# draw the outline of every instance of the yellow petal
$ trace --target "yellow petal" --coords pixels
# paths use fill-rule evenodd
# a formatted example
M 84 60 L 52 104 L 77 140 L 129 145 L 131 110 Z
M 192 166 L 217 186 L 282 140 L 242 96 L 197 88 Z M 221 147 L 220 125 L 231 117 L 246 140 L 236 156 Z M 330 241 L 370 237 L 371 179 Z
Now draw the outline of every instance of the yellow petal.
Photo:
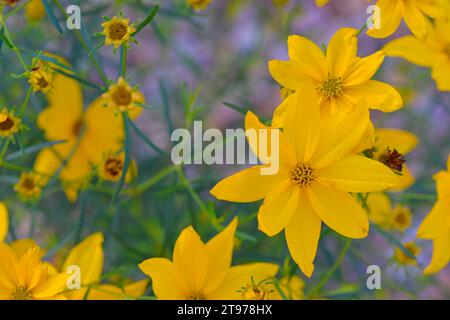
M 437 55 L 436 50 L 431 47 L 426 45 L 425 42 L 421 41 L 413 36 L 409 35 L 394 40 L 388 43 L 383 47 L 383 51 L 389 56 L 394 57 L 400 57 L 405 59 L 410 62 L 423 67 L 431 67 L 433 64 Z
M 300 36 L 296 35 L 292 35 L 288 37 L 288 52 L 290 60 L 298 62 L 303 74 L 316 81 L 320 82 L 327 77 L 328 73 L 327 66 L 327 62 L 324 54 L 321 49 L 313 42 L 305 37 Z
M 290 100 L 295 98 L 292 94 L 285 99 L 283 101 L 275 110 L 273 116 L 271 126 L 274 128 L 283 128 L 284 126 L 285 119 L 287 110 L 290 104 L 291 104 Z
M 392 192 L 400 192 L 405 190 L 411 187 L 415 182 L 415 178 L 407 165 L 403 165 L 402 174 L 398 176 L 398 182 L 395 186 L 388 189 L 387 191 Z
M 450 234 L 447 230 L 447 233 L 440 237 L 434 239 L 433 244 L 433 253 L 432 260 L 430 264 L 424 271 L 425 274 L 431 274 L 436 273 L 440 271 L 447 266 L 450 260 Z
M 383 0 L 379 0 L 376 4 L 380 10 L 380 19 L 381 17 L 380 25 L 380 29 L 375 29 L 368 30 L 367 34 L 372 37 L 377 38 L 384 38 L 388 37 L 394 33 L 398 28 L 401 22 L 402 16 L 402 1 Z
M 367 109 L 364 105 L 358 105 L 349 112 L 339 112 L 328 116 L 322 119 L 322 122 L 320 138 L 316 151 L 311 159 L 311 164 L 313 164 L 314 168 L 322 168 L 340 160 L 354 150 L 361 140 L 366 130 L 369 123 L 369 113 Z
M 351 28 L 341 28 L 334 34 L 329 43 L 327 51 L 327 56 L 328 66 L 331 73 L 334 77 L 343 77 L 348 70 L 354 62 L 356 58 L 358 42 L 356 35 L 358 30 Z
M 208 258 L 208 272 L 206 280 L 205 294 L 217 288 L 223 281 L 231 265 L 234 243 L 234 238 L 239 219 L 234 218 L 232 222 L 221 232 L 209 241 L 206 243 L 206 247 Z
M 314 209 L 324 223 L 329 227 L 345 237 L 357 239 L 364 238 L 368 235 L 369 225 L 368 218 L 364 211 L 355 199 L 349 193 L 334 190 L 323 186 L 319 183 L 315 183 L 312 187 L 308 189 L 308 194 Z
M 386 225 L 389 221 L 390 215 L 392 215 L 392 207 L 390 199 L 387 195 L 381 192 L 371 193 L 366 198 L 367 211 L 369 215 L 370 220 L 374 223 L 382 226 Z
M 296 151 L 297 161 L 301 163 L 307 163 L 315 151 L 319 140 L 320 128 L 320 118 L 319 101 L 317 93 L 314 87 L 310 83 L 306 83 L 302 86 L 301 86 L 290 101 L 291 105 L 288 106 L 284 127 L 284 131 Z
M 450 208 L 450 200 L 444 201 L 437 201 L 430 212 L 425 218 L 419 227 L 417 234 L 417 238 L 428 239 L 442 238 L 448 232 L 448 228 L 450 228 L 450 220 L 448 217 L 448 208 Z
M 171 261 L 163 258 L 153 258 L 144 261 L 138 266 L 142 271 L 152 279 L 152 284 L 153 290 L 157 298 L 163 300 L 182 300 L 189 299 L 189 296 L 187 292 L 186 285 L 182 281 L 181 276 Z
M 209 272 L 208 267 L 208 258 L 205 244 L 201 241 L 200 237 L 191 225 L 182 231 L 175 244 L 173 256 L 173 264 L 187 284 L 189 293 L 194 294 L 203 294 L 206 283 L 206 276 Z
M 280 184 L 270 192 L 259 209 L 258 216 L 259 229 L 269 236 L 274 236 L 284 229 L 296 211 L 301 189 L 293 185 L 291 181 L 287 181 Z
M 446 199 L 450 199 L 450 172 L 442 171 L 440 172 L 433 177 L 436 181 L 436 186 L 438 197 L 438 199 L 444 200 Z
M 108 284 L 100 284 L 102 285 L 97 285 L 91 288 L 87 297 L 87 300 L 125 300 L 127 297 L 123 290 L 120 288 L 114 285 Z
M 264 166 L 255 166 L 241 171 L 220 181 L 210 192 L 215 197 L 220 200 L 223 200 L 235 202 L 254 202 L 262 199 L 278 184 L 283 181 L 288 179 L 289 177 L 288 173 L 283 172 L 280 170 L 279 174 L 273 175 L 261 175 L 261 170 Z
M 301 64 L 297 61 L 287 61 L 273 60 L 269 62 L 269 71 L 273 78 L 280 84 L 285 87 L 290 89 L 295 90 L 301 86 L 305 82 L 310 80 L 303 74 L 303 70 Z
M 124 287 L 125 294 L 136 299 L 142 297 L 145 293 L 147 289 L 149 283 L 150 282 L 146 279 L 138 281 L 129 284 Z
M 436 82 L 436 83 L 438 90 L 443 91 L 450 91 L 450 64 L 448 60 L 448 58 L 442 57 L 438 57 L 440 58 L 436 59 L 433 65 L 432 70 L 432 77 Z
M 8 245 L 4 243 L 0 243 L 0 289 L 6 290 L 7 289 L 11 289 L 19 285 L 18 268 L 19 261 L 17 255 Z
M 420 1 L 415 1 L 415 3 L 419 8 L 422 11 L 427 15 L 433 18 L 436 18 L 442 20 L 447 20 L 448 18 L 448 12 L 450 11 L 448 8 L 448 1 L 444 0 L 428 0 L 422 1 L 418 0 Z
M 382 82 L 374 80 L 370 80 L 362 84 L 345 88 L 344 92 L 347 98 L 355 104 L 363 99 L 367 102 L 369 109 L 376 109 L 385 112 L 393 112 L 403 107 L 403 100 L 398 91 L 392 86 Z
M 381 191 L 398 184 L 398 179 L 396 174 L 389 168 L 380 162 L 358 155 L 351 155 L 325 168 L 319 169 L 314 172 L 317 177 L 317 181 L 330 188 L 342 191 L 360 193 L 372 192 L 377 191 Z
M 330 0 L 315 0 L 316 4 L 318 7 L 322 7 L 326 5 Z
M 63 292 L 66 288 L 66 284 L 68 276 L 66 273 L 62 273 L 47 279 L 32 290 L 33 297 L 39 299 L 50 298 L 58 294 Z
M 270 162 L 271 151 L 272 141 L 272 131 L 273 129 L 263 124 L 256 115 L 252 112 L 247 112 L 245 119 L 245 128 L 246 132 L 253 130 L 256 134 L 256 136 L 252 138 L 247 137 L 247 140 L 252 151 L 258 158 L 261 162 L 265 164 Z M 261 135 L 266 137 L 266 139 L 261 139 Z
M 420 39 L 426 39 L 430 31 L 431 27 L 431 23 L 428 18 L 420 9 L 415 2 L 409 1 L 403 1 L 403 16 L 406 24 L 414 35 Z
M 209 294 L 206 298 L 210 300 L 242 300 L 244 294 L 243 290 L 249 285 L 263 283 L 271 280 L 275 276 L 278 271 L 278 265 L 267 263 L 253 263 L 231 267 L 221 286 Z
M 378 128 L 380 129 L 376 129 L 375 136 L 376 134 L 376 142 L 375 146 L 379 151 L 383 151 L 387 149 L 396 149 L 400 153 L 404 155 L 410 152 L 415 149 L 418 143 L 418 138 L 412 133 L 404 130 L 396 129 Z
M 70 252 L 63 265 L 62 271 L 66 272 L 69 266 L 78 266 L 81 271 L 81 283 L 86 286 L 99 281 L 102 273 L 103 267 L 104 257 L 102 245 L 104 239 L 102 233 L 96 233 L 87 237 L 73 248 Z
M 306 192 L 301 192 L 296 212 L 291 219 L 288 224 L 285 231 L 285 235 L 288 247 L 291 255 L 294 260 L 299 266 L 302 271 L 307 277 L 311 277 L 314 270 L 314 262 L 317 250 L 318 242 L 320 237 L 321 225 L 321 220 L 313 208 Z
M 344 76 L 344 86 L 352 86 L 364 83 L 372 78 L 378 70 L 382 64 L 384 60 L 385 54 L 381 51 L 377 51 L 377 52 L 369 56 L 362 58 L 358 58 L 356 62 L 348 70 Z
M 25 254 L 29 250 L 34 247 L 38 247 L 37 243 L 32 239 L 25 238 L 23 239 L 19 239 L 10 243 L 10 247 L 14 250 L 18 257 L 20 257 Z M 42 255 L 43 257 L 44 253 L 41 249 L 41 257 Z
M 8 211 L 6 205 L 2 202 L 0 202 L 0 242 L 3 242 L 5 239 L 8 233 L 9 228 L 9 224 Z

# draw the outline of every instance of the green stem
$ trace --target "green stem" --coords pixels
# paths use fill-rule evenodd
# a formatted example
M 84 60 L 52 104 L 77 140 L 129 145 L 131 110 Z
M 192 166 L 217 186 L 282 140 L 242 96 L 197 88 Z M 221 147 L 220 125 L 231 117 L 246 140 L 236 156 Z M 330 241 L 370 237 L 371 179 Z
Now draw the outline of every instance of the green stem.
M 0 10 L 0 24 L 3 28 L 4 37 L 8 40 L 9 44 L 12 46 L 12 50 L 15 54 L 16 55 L 25 71 L 28 72 L 29 70 L 27 65 L 21 53 L 21 50 L 15 45 L 9 32 L 5 22 L 5 19 L 2 12 Z

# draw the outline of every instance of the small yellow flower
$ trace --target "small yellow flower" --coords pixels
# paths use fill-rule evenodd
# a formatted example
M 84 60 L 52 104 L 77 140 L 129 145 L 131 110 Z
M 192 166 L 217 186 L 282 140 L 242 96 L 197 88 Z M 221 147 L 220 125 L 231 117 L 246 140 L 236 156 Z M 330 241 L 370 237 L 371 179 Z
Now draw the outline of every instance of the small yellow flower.
M 432 77 L 435 81 L 439 91 L 450 91 L 450 36 L 448 30 L 450 30 L 450 21 L 436 20 L 426 40 L 420 40 L 413 36 L 405 36 L 394 40 L 385 45 L 383 49 L 387 56 L 400 57 L 419 66 L 432 69 Z M 446 11 L 450 15 L 450 9 Z
M 350 193 L 365 193 L 383 190 L 396 184 L 398 179 L 390 169 L 378 162 L 362 156 L 356 155 L 352 152 L 361 139 L 369 124 L 369 116 L 367 108 L 362 106 L 355 107 L 348 112 L 342 112 L 331 115 L 320 114 L 318 93 L 310 83 L 306 83 L 289 98 L 285 100 L 286 108 L 285 123 L 279 139 L 279 171 L 272 175 L 262 175 L 261 170 L 266 164 L 246 169 L 220 181 L 210 192 L 217 199 L 235 202 L 253 202 L 265 199 L 258 212 L 259 229 L 271 237 L 284 230 L 289 250 L 294 260 L 306 276 L 310 277 L 314 270 L 314 262 L 321 230 L 322 222 L 344 236 L 357 239 L 367 237 L 369 230 L 368 216 Z M 271 129 L 264 126 L 255 115 L 249 113 L 246 118 L 246 129 Z M 252 151 L 265 147 L 249 140 Z M 268 163 L 264 159 L 260 159 L 262 163 Z
M 302 300 L 304 297 L 304 293 L 305 283 L 297 274 L 292 276 L 288 276 L 284 277 L 280 280 L 278 284 L 278 288 L 276 292 L 277 299 L 283 299 L 283 297 L 278 290 L 280 290 L 287 299 L 292 300 Z
M 412 215 L 410 209 L 406 207 L 399 205 L 393 207 L 390 199 L 386 194 L 382 193 L 372 193 L 368 195 L 366 202 L 368 214 L 371 221 L 381 227 L 388 230 L 395 230 L 403 232 L 411 226 L 412 220 Z
M 330 0 L 315 0 L 315 2 L 318 7 L 322 7 L 326 5 Z
M 122 44 L 128 44 L 131 39 L 132 41 L 132 35 L 137 29 L 132 25 L 130 25 L 130 19 L 126 19 L 121 17 L 114 16 L 112 19 L 107 21 L 102 24 L 103 29 L 104 27 L 103 33 L 105 36 L 105 46 L 113 45 L 115 49 L 119 48 Z
M 31 201 L 39 199 L 41 195 L 42 187 L 40 182 L 42 178 L 35 173 L 29 172 L 31 173 L 22 173 L 18 183 L 15 185 L 14 189 L 18 194 L 20 198 L 26 201 Z
M 412 219 L 412 215 L 410 209 L 402 206 L 397 206 L 393 208 L 393 210 L 392 217 L 393 215 L 392 224 L 393 228 L 402 232 L 404 231 L 411 226 Z
M 410 257 L 404 253 L 401 249 L 397 247 L 394 251 L 394 258 L 397 263 L 401 265 L 407 265 L 416 266 L 417 264 L 417 260 Z M 416 245 L 415 242 L 411 242 L 404 244 L 404 248 L 412 255 L 416 257 L 420 254 L 421 250 L 421 248 Z
M 429 17 L 441 20 L 446 20 L 448 15 L 445 9 L 446 7 L 445 2 L 440 0 L 379 0 L 376 4 L 380 10 L 381 19 L 380 24 L 380 29 L 375 28 L 368 31 L 367 34 L 372 37 L 379 38 L 386 38 L 393 34 L 399 27 L 403 18 L 406 24 L 414 35 L 420 39 L 428 38 L 432 25 Z
M 418 238 L 432 240 L 433 242 L 433 252 L 432 261 L 424 271 L 425 274 L 429 274 L 436 273 L 446 267 L 450 260 L 450 216 L 449 212 L 450 204 L 450 155 L 447 162 L 447 171 L 442 171 L 435 175 L 436 185 L 438 198 L 434 206 L 429 214 L 423 221 L 418 230 L 417 234 Z
M 212 0 L 187 0 L 187 4 L 195 10 L 204 10 L 211 4 Z
M 236 217 L 225 229 L 207 243 L 203 242 L 200 237 L 192 227 L 185 228 L 176 241 L 172 261 L 165 258 L 151 258 L 139 264 L 139 268 L 147 275 L 152 278 L 153 290 L 157 298 L 163 300 L 241 300 L 245 298 L 258 298 L 271 299 L 272 292 L 265 287 L 266 281 L 273 278 L 279 269 L 277 265 L 266 263 L 255 263 L 236 266 L 231 267 L 234 239 L 238 221 Z
M 30 71 L 28 80 L 33 89 L 33 92 L 41 91 L 47 93 L 51 91 L 53 87 L 55 75 L 55 71 L 51 68 L 50 64 L 44 61 L 40 60 L 34 60 L 32 70 Z
M 20 129 L 21 121 L 22 120 L 16 117 L 15 117 L 13 113 L 4 108 L 0 113 L 0 137 L 9 137 L 14 134 L 18 132 Z
M 5 204 L 6 203 L 0 202 L 0 243 L 4 241 L 8 233 L 9 225 L 8 210 Z
M 317 45 L 307 38 L 297 35 L 292 35 L 287 38 L 289 61 L 273 60 L 269 62 L 269 70 L 272 76 L 281 86 L 294 91 L 302 86 L 304 82 L 311 82 L 319 94 L 321 111 L 332 113 L 341 110 L 350 110 L 364 98 L 369 108 L 389 112 L 395 111 L 403 107 L 403 101 L 397 90 L 388 84 L 380 81 L 371 80 L 384 61 L 385 56 L 383 52 L 379 51 L 369 56 L 361 58 L 357 56 L 358 45 L 357 30 L 352 28 L 342 28 L 335 33 L 329 43 L 325 53 Z M 281 104 L 275 112 L 272 127 L 282 127 L 283 117 L 286 110 L 286 104 Z
M 109 89 L 102 97 L 107 100 L 107 106 L 115 109 L 120 112 L 126 112 L 132 119 L 136 119 L 142 111 L 142 105 L 145 101 L 143 94 L 136 88 L 132 88 L 123 77 L 120 77 L 118 81 L 114 84 L 109 87 Z
M 122 174 L 123 169 L 125 162 L 125 156 L 123 152 L 118 155 L 114 155 L 116 154 L 109 152 L 105 157 L 102 164 L 99 166 L 98 171 L 100 178 L 107 181 L 118 181 Z M 135 160 L 133 159 L 130 163 L 126 176 L 126 182 L 129 183 L 135 179 L 137 175 L 137 165 Z
M 45 15 L 45 8 L 41 0 L 32 0 L 25 8 L 25 14 L 26 18 L 30 21 L 37 21 L 42 19 Z
M 0 242 L 0 282 L 1 286 L 0 293 L 0 300 L 48 300 L 65 299 L 61 294 L 66 288 L 66 282 L 68 275 L 64 273 L 54 275 L 50 275 L 46 265 L 41 260 L 41 251 L 38 247 L 34 246 L 27 250 L 23 255 L 19 255 L 9 246 Z

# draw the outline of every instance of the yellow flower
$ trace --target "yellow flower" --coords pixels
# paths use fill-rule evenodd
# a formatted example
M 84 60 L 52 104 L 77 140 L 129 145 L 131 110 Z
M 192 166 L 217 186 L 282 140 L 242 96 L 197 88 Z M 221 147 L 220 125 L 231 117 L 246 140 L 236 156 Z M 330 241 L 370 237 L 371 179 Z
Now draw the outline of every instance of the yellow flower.
M 187 0 L 187 4 L 195 10 L 204 10 L 209 6 L 212 1 L 213 0 Z
M 210 192 L 218 199 L 236 202 L 251 202 L 265 199 L 258 213 L 259 228 L 269 236 L 274 236 L 284 229 L 287 242 L 291 255 L 304 274 L 310 278 L 314 269 L 314 263 L 321 227 L 321 221 L 325 222 L 330 228 L 349 238 L 363 238 L 367 236 L 369 228 L 368 218 L 363 209 L 349 193 L 363 193 L 386 189 L 397 183 L 397 177 L 391 170 L 379 162 L 351 153 L 361 139 L 369 123 L 368 108 L 357 107 L 348 112 L 325 116 L 320 114 L 318 93 L 310 83 L 305 83 L 288 101 L 283 132 L 280 132 L 279 147 L 279 171 L 274 175 L 262 175 L 261 170 L 266 164 L 249 168 L 221 181 Z M 246 120 L 246 129 L 260 129 L 264 127 L 254 115 L 249 113 Z M 252 151 L 262 147 L 253 145 Z
M 8 233 L 9 225 L 8 210 L 5 204 L 6 203 L 0 202 L 0 243 L 4 241 L 6 238 Z
M 207 243 L 202 242 L 199 236 L 192 227 L 185 228 L 176 241 L 173 256 L 173 262 L 165 258 L 153 258 L 146 260 L 139 265 L 140 269 L 152 279 L 153 291 L 158 299 L 167 300 L 214 300 L 231 299 L 240 300 L 246 298 L 253 298 L 270 299 L 272 292 L 266 285 L 274 277 L 278 270 L 278 265 L 266 263 L 255 263 L 236 266 L 231 267 L 235 231 L 239 222 L 236 217 L 225 229 Z
M 116 49 L 124 44 L 128 44 L 129 41 L 132 40 L 132 35 L 137 29 L 132 25 L 130 25 L 130 19 L 126 19 L 121 17 L 114 16 L 112 19 L 107 21 L 102 24 L 103 29 L 104 27 L 103 33 L 105 36 L 105 46 L 113 45 Z
M 35 246 L 27 250 L 24 254 L 20 256 L 10 247 L 4 243 L 0 243 L 0 300 L 42 300 L 65 299 L 61 294 L 66 288 L 67 275 L 63 273 L 52 276 L 48 274 L 47 266 L 41 260 L 41 252 L 39 248 Z
M 109 300 L 136 299 L 144 294 L 148 283 L 146 280 L 140 281 L 126 285 L 123 289 L 111 284 L 100 284 L 102 276 L 104 259 L 104 255 L 102 245 L 104 239 L 102 233 L 96 233 L 87 237 L 73 248 L 69 253 L 63 264 L 61 271 L 66 272 L 70 266 L 77 266 L 80 268 L 81 282 L 81 289 L 76 289 L 65 292 L 65 296 L 71 300 L 80 300 L 84 299 L 95 300 Z
M 417 260 L 410 257 L 405 254 L 401 249 L 397 247 L 394 251 L 394 258 L 397 263 L 401 265 L 407 265 L 416 266 L 417 264 Z M 415 257 L 416 257 L 420 254 L 421 250 L 415 243 L 416 242 L 411 242 L 404 244 L 404 248 L 409 252 Z
M 38 154 L 34 167 L 35 171 L 51 177 L 62 167 L 59 176 L 69 201 L 76 201 L 79 190 L 86 184 L 93 173 L 93 168 L 101 163 L 108 152 L 118 153 L 123 147 L 124 135 L 124 128 L 122 118 L 116 115 L 115 110 L 103 106 L 108 102 L 102 98 L 96 99 L 87 109 L 83 111 L 83 101 L 81 89 L 77 81 L 59 74 L 55 80 L 54 89 L 47 96 L 50 105 L 38 115 L 38 126 L 43 130 L 48 141 L 65 141 L 45 149 Z
M 396 129 L 380 128 L 368 133 L 369 135 L 373 135 L 373 138 L 366 138 L 374 142 L 371 144 L 366 144 L 357 147 L 356 152 L 364 152 L 369 154 L 374 159 L 383 163 L 399 175 L 398 185 L 388 190 L 395 192 L 402 191 L 410 187 L 415 183 L 415 179 L 405 160 L 405 156 L 415 149 L 418 144 L 418 138 L 412 133 L 407 131 Z
M 14 189 L 18 194 L 20 198 L 26 201 L 30 201 L 37 200 L 40 198 L 42 190 L 42 177 L 41 175 L 32 172 L 28 173 L 22 173 L 18 183 L 14 187 Z
M 440 91 L 450 91 L 450 35 L 448 31 L 450 28 L 450 22 L 436 20 L 426 40 L 420 40 L 412 36 L 407 36 L 396 39 L 386 44 L 383 50 L 388 56 L 404 58 L 410 62 L 418 65 L 422 67 L 431 68 L 432 72 L 432 77 L 435 81 Z
M 114 84 L 110 86 L 108 91 L 103 95 L 103 99 L 107 100 L 107 106 L 117 111 L 126 113 L 134 120 L 139 116 L 142 111 L 142 105 L 145 101 L 145 99 L 141 92 L 136 88 L 132 88 L 125 80 L 123 77 L 120 77 L 118 81 Z
M 101 179 L 108 181 L 118 181 L 121 177 L 124 165 L 125 159 L 125 155 L 123 152 L 117 155 L 112 153 L 108 153 L 99 167 L 98 172 Z M 137 165 L 135 160 L 132 159 L 126 175 L 126 182 L 129 183 L 135 179 L 137 175 Z
M 36 21 L 40 20 L 44 17 L 45 13 L 45 8 L 40 0 L 32 0 L 25 8 L 25 14 L 26 18 L 30 21 Z
M 52 90 L 54 82 L 55 74 L 54 70 L 51 68 L 50 64 L 44 61 L 35 59 L 33 62 L 33 67 L 28 76 L 28 81 L 32 87 L 34 92 L 41 91 L 45 93 L 49 93 Z
M 370 220 L 381 227 L 387 229 L 392 229 L 397 230 L 402 232 L 411 226 L 412 220 L 412 215 L 410 209 L 406 207 L 398 205 L 393 208 L 389 198 L 386 194 L 382 193 L 372 193 L 368 195 L 366 203 Z
M 445 10 L 445 5 L 443 1 L 439 0 L 380 0 L 375 4 L 379 7 L 381 16 L 380 29 L 375 28 L 368 31 L 367 34 L 372 37 L 379 38 L 385 38 L 393 34 L 398 28 L 403 17 L 406 24 L 414 35 L 421 39 L 425 39 L 429 34 L 431 27 L 431 22 L 429 17 L 445 20 L 448 16 Z
M 315 0 L 315 2 L 318 7 L 322 7 L 326 5 L 330 0 Z
M 431 211 L 421 224 L 416 235 L 422 239 L 433 240 L 433 255 L 431 263 L 425 270 L 425 274 L 430 274 L 435 273 L 446 267 L 450 260 L 450 216 L 449 212 L 450 204 L 450 155 L 447 162 L 448 171 L 442 171 L 435 175 L 436 184 L 438 197 L 437 201 Z
M 358 30 L 350 28 L 342 28 L 335 33 L 328 46 L 326 56 L 318 46 L 308 39 L 299 35 L 288 36 L 288 50 L 290 61 L 273 60 L 269 62 L 269 70 L 274 79 L 283 86 L 292 90 L 296 90 L 306 81 L 312 82 L 320 96 L 320 109 L 332 113 L 338 110 L 351 110 L 362 98 L 367 101 L 369 108 L 389 112 L 395 111 L 403 106 L 403 101 L 396 89 L 385 83 L 371 79 L 384 61 L 384 54 L 381 50 L 365 58 L 357 57 L 358 40 L 356 34 Z M 275 113 L 273 127 L 282 126 L 279 123 L 285 110 L 283 103 Z
M 20 130 L 21 123 L 21 119 L 15 117 L 13 113 L 4 108 L 4 109 L 0 111 L 0 137 L 9 137 L 16 133 Z
M 284 277 L 279 281 L 278 286 L 279 289 L 288 300 L 302 300 L 304 297 L 304 290 L 305 284 L 303 280 L 297 275 L 289 276 Z M 277 290 L 276 292 L 277 298 L 281 300 L 283 297 Z

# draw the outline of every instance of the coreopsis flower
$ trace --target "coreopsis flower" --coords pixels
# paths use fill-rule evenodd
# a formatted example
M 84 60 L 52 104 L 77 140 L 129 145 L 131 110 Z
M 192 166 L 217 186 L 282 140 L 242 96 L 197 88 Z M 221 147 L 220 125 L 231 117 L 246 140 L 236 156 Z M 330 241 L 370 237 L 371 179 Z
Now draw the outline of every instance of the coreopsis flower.
M 350 110 L 362 99 L 366 100 L 369 108 L 389 112 L 397 110 L 403 106 L 403 101 L 396 89 L 386 83 L 371 79 L 382 64 L 385 56 L 383 52 L 379 51 L 369 56 L 363 58 L 357 57 L 358 42 L 356 29 L 350 28 L 342 28 L 336 32 L 330 41 L 325 55 L 321 48 L 305 37 L 294 35 L 288 37 L 288 47 L 289 61 L 273 60 L 269 62 L 269 70 L 274 79 L 285 88 L 292 90 L 296 90 L 306 81 L 312 82 L 320 97 L 320 108 L 325 111 L 333 113 L 339 110 Z M 283 103 L 276 112 L 275 123 L 279 122 L 278 117 L 282 115 L 285 109 Z
M 418 138 L 412 133 L 404 130 L 384 128 L 379 128 L 367 134 L 374 136 L 369 139 L 374 143 L 358 147 L 356 151 L 366 153 L 372 158 L 381 162 L 393 170 L 399 177 L 398 184 L 388 191 L 395 191 L 395 192 L 404 190 L 410 187 L 415 183 L 415 179 L 407 164 L 406 157 L 409 153 L 415 149 L 418 144 Z
M 417 234 L 418 238 L 432 240 L 433 242 L 433 252 L 432 261 L 425 270 L 425 274 L 430 274 L 438 272 L 447 266 L 450 260 L 450 217 L 449 213 L 450 203 L 450 155 L 447 162 L 448 171 L 442 171 L 435 175 L 434 178 L 436 182 L 437 194 L 437 201 L 429 214 L 423 221 L 418 230 Z
M 121 177 L 125 162 L 125 155 L 123 152 L 119 154 L 108 153 L 104 158 L 98 169 L 98 173 L 101 179 L 108 181 L 118 181 Z M 131 162 L 126 175 L 126 182 L 129 183 L 135 179 L 137 175 L 137 165 L 134 159 Z
M 385 229 L 391 230 L 395 230 L 403 232 L 411 226 L 412 220 L 412 216 L 411 212 L 409 208 L 401 205 L 392 206 L 391 200 L 386 194 L 382 193 L 372 193 L 368 195 L 366 200 L 367 210 L 370 220 L 379 226 Z
M 406 1 L 402 0 L 379 0 L 376 4 L 380 11 L 380 29 L 375 28 L 368 30 L 367 34 L 372 37 L 377 38 L 385 38 L 393 34 L 398 28 L 402 20 L 403 19 L 410 30 L 415 36 L 421 39 L 425 39 L 429 35 L 431 28 L 431 20 L 428 18 L 433 18 L 445 20 L 449 17 L 445 9 L 446 7 L 444 2 L 440 0 L 410 0 Z
M 9 225 L 8 210 L 5 204 L 6 203 L 0 202 L 0 243 L 4 241 L 5 240 L 8 233 Z
M 365 238 L 370 228 L 366 213 L 350 193 L 363 193 L 383 190 L 396 184 L 398 178 L 389 168 L 377 161 L 353 153 L 352 151 L 361 139 L 369 123 L 368 108 L 361 106 L 352 109 L 348 112 L 326 115 L 320 114 L 318 93 L 310 83 L 305 83 L 288 100 L 284 128 L 279 140 L 279 171 L 273 175 L 261 175 L 261 169 L 267 166 L 267 159 L 260 159 L 264 164 L 247 169 L 222 180 L 209 192 L 218 199 L 236 202 L 252 202 L 265 199 L 258 213 L 259 229 L 269 236 L 275 236 L 284 229 L 289 250 L 294 260 L 306 276 L 310 277 L 314 269 L 314 261 L 319 240 L 322 221 L 332 229 L 346 237 L 353 238 Z M 249 113 L 246 118 L 246 129 L 260 130 L 266 128 L 253 114 Z M 255 151 L 262 146 L 254 145 L 254 141 L 248 141 Z
M 271 299 L 273 288 L 269 283 L 278 271 L 278 266 L 270 263 L 254 263 L 236 266 L 231 266 L 234 241 L 234 237 L 238 222 L 236 217 L 223 231 L 206 243 L 202 241 L 192 226 L 183 230 L 176 242 L 172 261 L 165 258 L 153 258 L 146 260 L 139 265 L 140 269 L 152 279 L 153 291 L 158 299 L 167 300 L 212 300 L 233 299 L 237 300 L 248 299 Z
M 142 111 L 142 105 L 145 101 L 143 94 L 135 87 L 131 87 L 126 80 L 122 77 L 120 77 L 117 82 L 111 85 L 106 93 L 102 97 L 106 102 L 107 107 L 113 108 L 115 110 L 119 112 L 124 112 L 128 114 L 133 120 L 137 118 Z
M 398 264 L 406 266 L 417 266 L 417 259 L 415 259 L 405 254 L 401 249 L 397 247 L 394 251 L 394 259 Z M 416 257 L 420 254 L 421 250 L 414 241 L 406 243 L 402 246 L 413 256 Z
M 322 7 L 326 5 L 330 0 L 315 0 L 315 2 L 318 7 Z
M 54 84 L 55 72 L 52 68 L 48 62 L 38 59 L 34 59 L 32 68 L 28 75 L 28 81 L 32 87 L 34 92 L 40 91 L 45 93 L 49 93 L 52 89 Z
M 25 8 L 25 14 L 26 18 L 30 21 L 36 21 L 40 20 L 44 17 L 46 12 L 41 0 L 32 0 Z
M 130 41 L 133 41 L 132 35 L 137 29 L 130 23 L 130 19 L 124 18 L 123 19 L 122 15 L 118 17 L 114 16 L 112 19 L 108 20 L 102 24 L 103 29 L 103 33 L 102 33 L 105 37 L 105 46 L 113 45 L 115 49 L 116 49 L 123 45 L 128 45 Z
M 38 116 L 38 126 L 43 129 L 47 140 L 52 141 L 63 141 L 63 142 L 44 149 L 38 155 L 34 167 L 35 171 L 49 177 L 53 176 L 60 169 L 59 177 L 62 183 L 66 195 L 70 201 L 75 201 L 79 191 L 89 180 L 94 173 L 94 168 L 102 162 L 105 155 L 109 152 L 116 153 L 123 149 L 124 129 L 122 118 L 117 116 L 115 110 L 103 106 L 108 102 L 102 98 L 96 99 L 87 109 L 83 110 L 82 92 L 78 82 L 66 76 L 58 75 L 55 80 L 53 90 L 47 94 L 49 105 Z
M 187 0 L 187 5 L 191 7 L 195 10 L 204 10 L 211 4 L 212 0 Z
M 32 172 L 25 172 L 22 173 L 18 182 L 14 187 L 14 189 L 18 194 L 21 199 L 25 201 L 35 201 L 39 199 L 41 195 L 42 189 L 42 175 Z
M 67 274 L 63 273 L 54 275 L 49 275 L 47 267 L 41 260 L 41 251 L 38 247 L 34 246 L 30 248 L 22 255 L 18 255 L 11 247 L 4 243 L 0 243 L 0 300 L 44 300 L 65 299 L 62 294 L 66 287 Z
M 450 30 L 450 22 L 440 20 L 436 20 L 426 40 L 420 40 L 411 35 L 402 37 L 394 40 L 388 43 L 384 46 L 383 51 L 389 56 L 403 58 L 410 62 L 422 67 L 431 68 L 432 72 L 432 77 L 435 81 L 439 91 L 450 91 L 450 39 L 448 30 Z
M 3 108 L 0 112 L 0 137 L 9 137 L 16 133 L 20 130 L 21 125 L 21 121 L 22 120 L 15 116 L 14 117 L 14 113 L 5 108 Z
M 105 284 L 101 283 L 104 260 L 104 254 L 102 245 L 104 239 L 102 233 L 93 233 L 71 249 L 61 268 L 61 272 L 66 272 L 70 266 L 77 266 L 80 268 L 81 282 L 81 288 L 70 290 L 65 292 L 65 297 L 71 300 L 81 300 L 85 299 L 92 300 L 109 300 L 136 299 L 144 294 L 149 281 L 144 280 L 129 284 L 121 288 L 111 284 Z

